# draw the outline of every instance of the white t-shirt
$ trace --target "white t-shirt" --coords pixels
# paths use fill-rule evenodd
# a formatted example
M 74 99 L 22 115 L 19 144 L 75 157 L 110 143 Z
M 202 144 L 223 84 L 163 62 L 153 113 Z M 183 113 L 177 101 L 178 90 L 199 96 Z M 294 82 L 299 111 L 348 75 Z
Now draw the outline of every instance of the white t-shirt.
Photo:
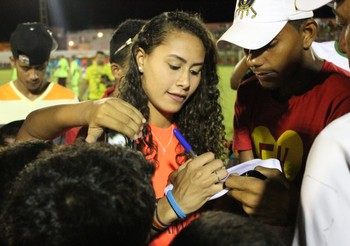
M 328 41 L 326 42 L 313 42 L 312 44 L 312 48 L 315 53 L 321 58 L 331 62 L 340 67 L 348 71 L 350 71 L 349 64 L 349 62 L 346 56 L 347 55 L 342 53 L 338 50 L 338 46 L 337 42 L 333 41 Z
M 341 246 L 350 245 L 350 112 L 329 124 L 318 136 L 313 144 L 308 157 L 301 189 L 301 203 L 293 245 L 313 245 L 317 246 L 328 245 L 332 245 Z
M 35 110 L 46 107 L 50 106 L 63 104 L 74 103 L 78 102 L 77 96 L 69 89 L 57 84 L 51 82 L 43 93 L 37 98 L 33 101 L 29 99 L 16 88 L 13 81 L 9 81 L 11 82 L 6 83 L 0 87 L 0 126 L 8 123 L 13 121 L 25 119 L 29 113 Z

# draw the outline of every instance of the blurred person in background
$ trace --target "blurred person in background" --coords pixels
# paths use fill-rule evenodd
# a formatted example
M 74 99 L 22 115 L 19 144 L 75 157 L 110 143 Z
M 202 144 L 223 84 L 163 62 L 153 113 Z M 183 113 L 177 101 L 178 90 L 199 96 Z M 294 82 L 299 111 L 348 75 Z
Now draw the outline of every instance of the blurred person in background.
M 18 25 L 16 29 L 11 35 L 10 42 L 12 54 L 10 58 L 11 65 L 16 69 L 17 79 L 0 86 L 0 126 L 13 121 L 25 119 L 28 114 L 34 110 L 48 106 L 77 102 L 77 96 L 70 90 L 60 85 L 51 82 L 46 79 L 45 72 L 50 58 L 50 54 L 52 50 L 56 49 L 57 45 L 52 36 L 50 31 L 41 23 L 34 22 L 32 23 L 22 23 Z
M 70 67 L 69 69 L 69 63 L 66 57 L 62 55 L 61 55 L 58 60 L 57 66 L 55 71 L 54 73 L 54 77 L 57 78 L 57 83 L 65 87 L 66 87 L 67 83 L 67 79 L 69 74 Z
M 91 100 L 94 99 L 100 99 L 105 92 L 108 86 L 108 82 L 115 80 L 112 73 L 111 68 L 109 63 L 106 63 L 106 54 L 102 51 L 97 51 L 95 57 L 93 64 L 87 67 L 86 71 L 85 76 L 82 81 L 80 88 L 79 97 L 80 101 L 84 100 L 86 91 L 88 89 L 87 99 Z
M 340 67 L 345 70 L 350 71 L 349 65 L 349 61 L 347 57 L 346 50 L 346 44 L 344 38 L 340 38 L 345 36 L 346 28 L 342 28 L 339 41 L 337 40 L 326 41 L 320 42 L 313 42 L 312 47 L 313 50 L 315 54 L 316 55 L 321 58 L 329 61 Z
M 80 61 L 74 54 L 71 58 L 69 69 L 70 69 L 70 86 L 73 91 L 76 95 L 79 95 L 79 88 L 81 80 L 82 72 Z
M 118 87 L 125 75 L 126 71 L 127 71 L 131 53 L 130 49 L 132 44 L 132 41 L 136 34 L 140 31 L 142 27 L 146 22 L 145 20 L 133 19 L 127 19 L 118 26 L 114 32 L 112 37 L 110 41 L 110 61 L 112 73 L 115 79 L 115 83 L 105 92 L 105 96 L 109 96 L 115 91 L 115 87 Z

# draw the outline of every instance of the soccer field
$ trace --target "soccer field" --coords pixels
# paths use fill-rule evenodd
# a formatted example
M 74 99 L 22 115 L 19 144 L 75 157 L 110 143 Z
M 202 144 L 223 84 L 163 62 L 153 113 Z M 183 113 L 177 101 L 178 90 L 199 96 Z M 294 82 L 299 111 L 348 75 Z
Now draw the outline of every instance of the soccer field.
M 11 80 L 12 74 L 12 70 L 10 69 L 4 69 L 6 70 L 0 69 L 0 85 L 1 85 Z
M 219 87 L 221 100 L 220 101 L 221 104 L 224 117 L 224 122 L 226 133 L 226 138 L 227 140 L 231 140 L 233 135 L 233 125 L 234 105 L 236 97 L 236 91 L 232 90 L 230 86 L 230 78 L 233 68 L 233 66 L 227 65 L 223 66 L 219 66 L 218 68 L 220 79 Z
M 232 139 L 233 123 L 233 119 L 234 103 L 236 96 L 236 92 L 230 88 L 230 77 L 233 67 L 228 65 L 226 66 L 218 66 L 218 70 L 220 78 L 220 82 L 219 87 L 221 95 L 220 104 L 221 102 L 224 118 L 224 123 L 226 131 L 226 139 Z M 6 70 L 0 70 L 0 85 L 1 85 L 11 80 L 12 74 L 12 69 Z

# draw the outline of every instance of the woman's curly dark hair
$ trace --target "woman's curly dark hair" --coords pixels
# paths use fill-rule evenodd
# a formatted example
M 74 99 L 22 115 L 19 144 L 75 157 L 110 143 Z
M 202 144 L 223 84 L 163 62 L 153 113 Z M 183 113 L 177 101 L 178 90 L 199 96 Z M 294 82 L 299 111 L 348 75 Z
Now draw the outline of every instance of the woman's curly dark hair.
M 197 14 L 192 14 L 181 11 L 176 11 L 172 12 L 166 12 L 159 15 L 150 20 L 142 29 L 134 41 L 132 49 L 132 56 L 129 70 L 126 75 L 123 87 L 119 88 L 120 97 L 134 106 L 139 109 L 146 119 L 149 120 L 150 114 L 148 106 L 148 99 L 142 87 L 141 76 L 139 72 L 136 60 L 136 52 L 138 48 L 142 48 L 149 55 L 155 48 L 163 43 L 170 33 L 179 32 L 185 32 L 197 36 L 202 42 L 205 49 L 205 59 L 201 74 L 201 79 L 197 89 L 185 104 L 180 111 L 174 115 L 173 121 L 186 138 L 191 144 L 195 152 L 199 154 L 210 151 L 216 154 L 216 158 L 225 158 L 225 136 L 222 111 L 219 102 L 219 91 L 217 87 L 219 80 L 217 73 L 217 52 L 213 38 Z M 152 142 L 152 136 L 150 128 L 148 124 L 143 131 L 143 138 L 138 145 L 138 149 L 144 151 L 147 146 L 150 151 L 144 155 L 151 155 L 157 148 Z

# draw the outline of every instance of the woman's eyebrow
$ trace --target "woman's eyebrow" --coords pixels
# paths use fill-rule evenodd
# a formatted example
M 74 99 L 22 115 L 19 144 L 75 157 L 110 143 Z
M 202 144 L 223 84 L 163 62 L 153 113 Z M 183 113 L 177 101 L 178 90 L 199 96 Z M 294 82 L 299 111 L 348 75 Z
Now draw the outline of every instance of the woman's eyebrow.
M 170 57 L 174 57 L 174 58 L 178 59 L 184 63 L 187 63 L 188 61 L 182 57 L 179 56 L 175 54 L 171 54 Z M 191 65 L 193 66 L 201 66 L 205 63 L 203 62 L 198 62 L 200 63 L 195 63 Z

